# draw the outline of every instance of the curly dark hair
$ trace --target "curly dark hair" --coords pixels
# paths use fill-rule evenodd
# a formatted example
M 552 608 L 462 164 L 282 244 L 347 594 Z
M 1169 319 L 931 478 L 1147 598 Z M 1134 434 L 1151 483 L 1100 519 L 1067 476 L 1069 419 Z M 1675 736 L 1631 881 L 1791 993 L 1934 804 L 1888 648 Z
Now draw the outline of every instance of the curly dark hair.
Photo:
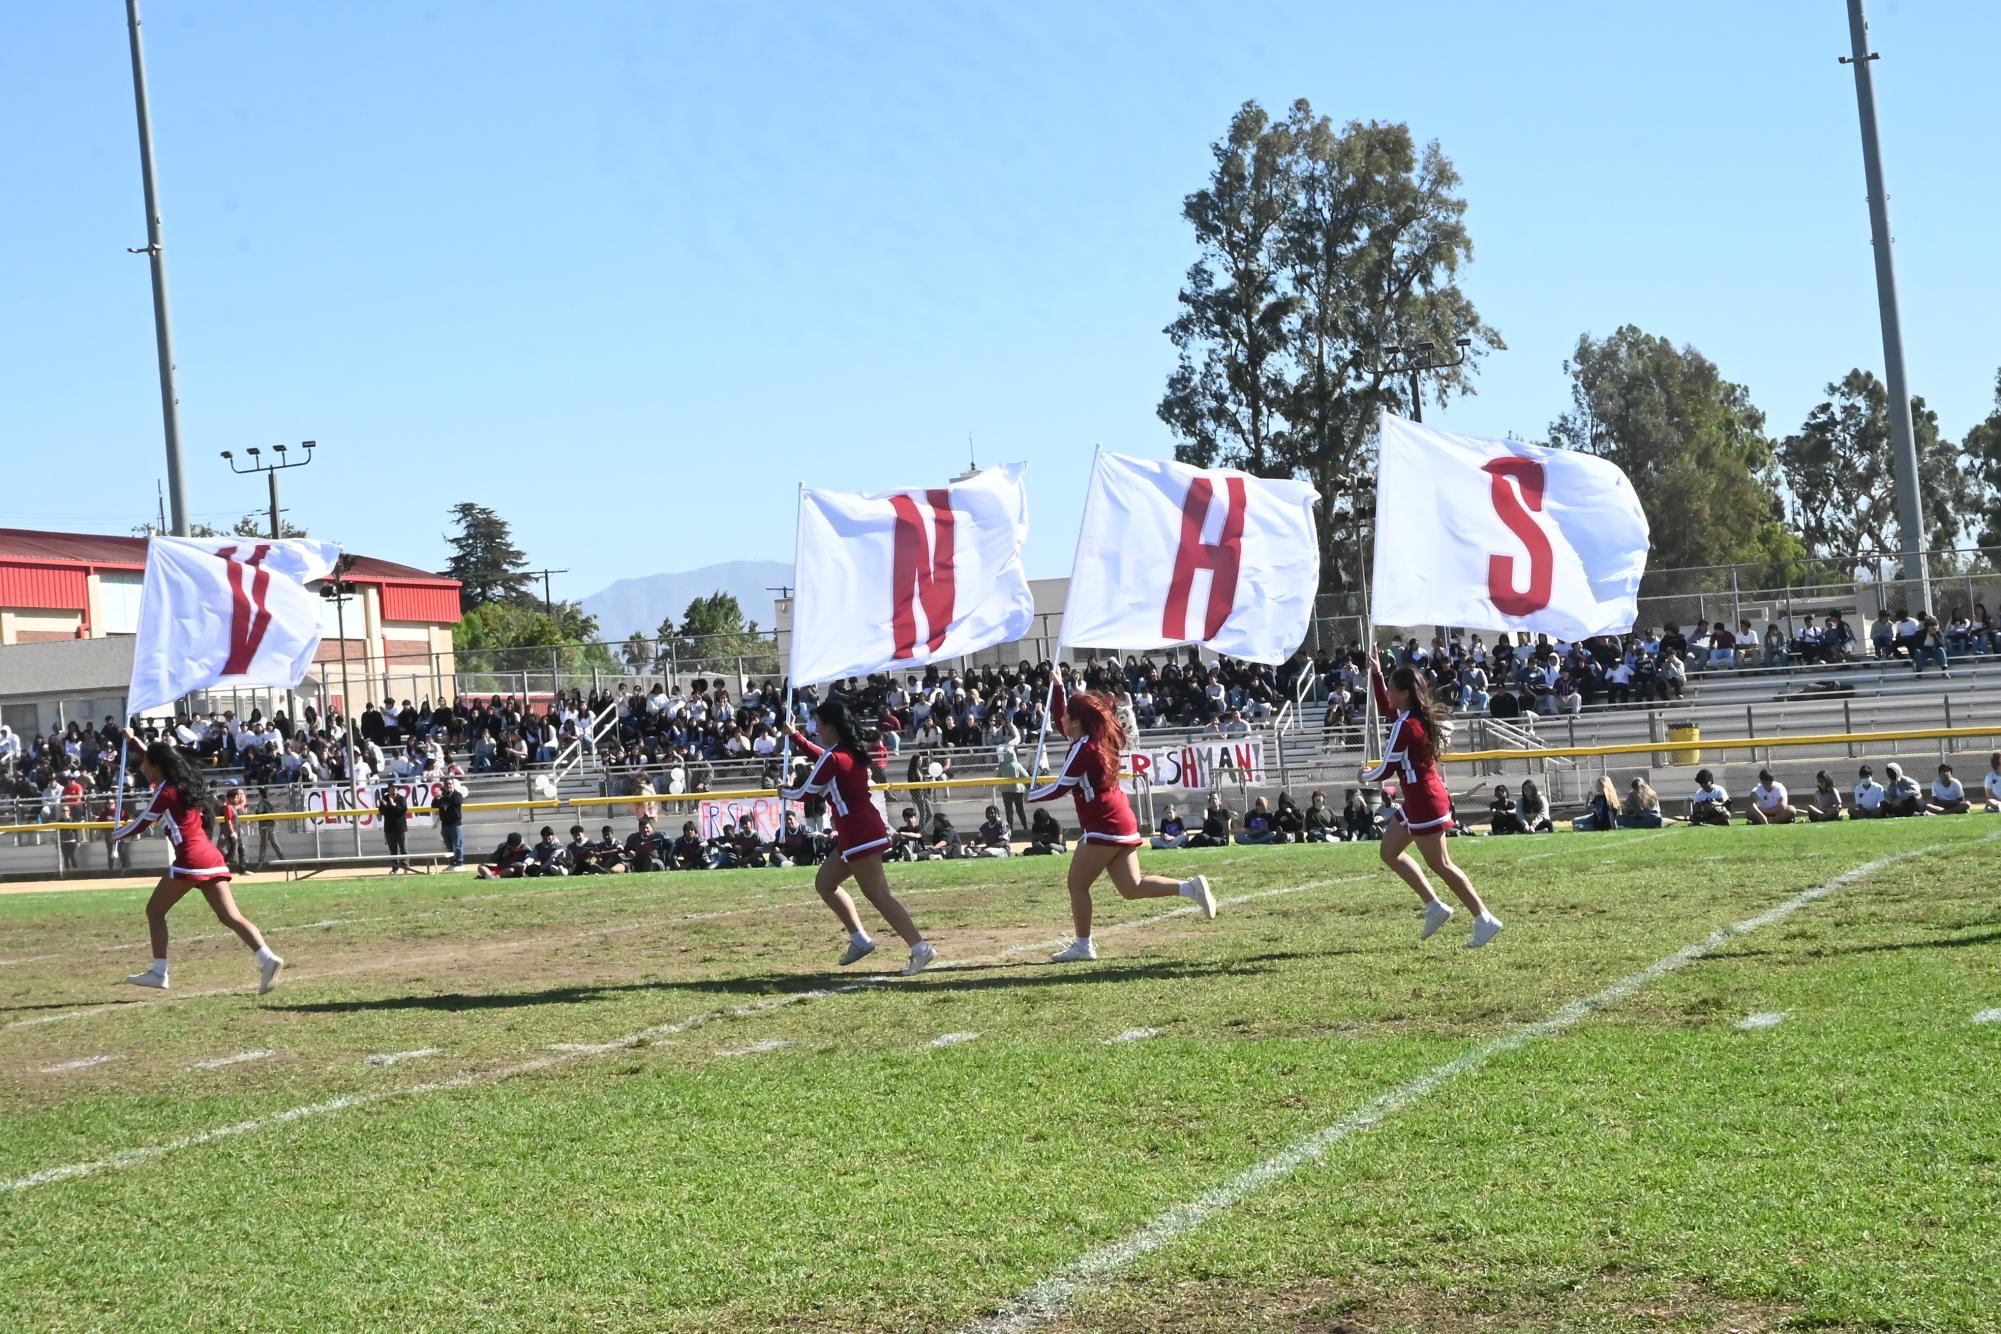
M 182 752 L 166 741 L 154 741 L 146 747 L 143 759 L 161 775 L 161 785 L 172 785 L 188 805 L 206 817 L 214 815 L 213 802 L 208 790 L 208 784 L 195 770 Z

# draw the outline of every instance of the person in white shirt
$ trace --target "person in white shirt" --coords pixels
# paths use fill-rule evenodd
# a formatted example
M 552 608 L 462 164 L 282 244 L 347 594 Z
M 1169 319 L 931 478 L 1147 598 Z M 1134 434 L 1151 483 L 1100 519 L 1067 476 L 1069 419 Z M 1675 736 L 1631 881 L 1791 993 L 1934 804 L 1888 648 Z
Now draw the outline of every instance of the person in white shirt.
M 1776 780 L 1769 769 L 1759 771 L 1758 782 L 1751 790 L 1747 816 L 1752 825 L 1785 824 L 1793 822 L 1798 812 L 1789 804 L 1787 788 Z
M 1989 813 L 2001 813 L 2001 750 L 1990 755 L 1990 769 L 1983 777 L 1986 794 L 1985 811 Z
M 1872 766 L 1864 765 L 1858 770 L 1858 782 L 1854 792 L 1855 813 L 1857 818 L 1880 818 L 1883 814 L 1883 807 L 1887 794 L 1885 788 L 1874 780 Z
M 1692 824 L 1726 825 L 1730 823 L 1729 808 L 1730 797 L 1726 789 L 1717 784 L 1711 771 L 1705 768 L 1697 773 L 1698 788 L 1691 796 L 1690 820 Z
M 1934 814 L 1961 814 L 1969 812 L 1971 808 L 1963 786 L 1955 776 L 1951 765 L 1941 764 L 1931 785 L 1931 799 L 1928 809 Z

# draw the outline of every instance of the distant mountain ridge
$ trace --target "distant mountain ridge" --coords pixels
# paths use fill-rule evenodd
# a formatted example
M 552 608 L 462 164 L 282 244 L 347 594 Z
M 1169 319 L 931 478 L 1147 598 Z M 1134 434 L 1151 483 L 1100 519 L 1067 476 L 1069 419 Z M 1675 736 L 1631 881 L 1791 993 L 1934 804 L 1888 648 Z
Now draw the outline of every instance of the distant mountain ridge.
M 636 630 L 651 637 L 665 618 L 671 617 L 678 625 L 692 600 L 720 591 L 736 596 L 748 620 L 769 631 L 774 621 L 775 588 L 791 584 L 794 572 L 790 564 L 773 561 L 733 561 L 677 573 L 664 573 L 620 580 L 580 600 L 585 611 L 597 618 L 600 634 L 608 641 L 621 641 Z

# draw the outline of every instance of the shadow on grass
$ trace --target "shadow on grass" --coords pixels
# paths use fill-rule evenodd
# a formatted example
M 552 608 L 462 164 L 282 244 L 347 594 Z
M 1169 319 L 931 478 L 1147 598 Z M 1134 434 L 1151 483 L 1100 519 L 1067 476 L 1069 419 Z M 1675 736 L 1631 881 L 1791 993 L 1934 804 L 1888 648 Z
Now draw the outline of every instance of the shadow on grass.
M 14 1005 L 0 1005 L 0 1013 L 75 1009 L 80 1007 L 125 1006 L 145 1003 L 136 997 L 104 1001 L 82 1000 L 71 1000 L 55 1002 Z
M 269 1008 L 297 1013 L 332 1014 L 409 1010 L 459 1012 L 576 1004 L 616 997 L 660 993 L 688 993 L 765 999 L 855 985 L 887 988 L 894 979 L 881 974 L 793 974 L 601 984 L 583 983 L 523 992 L 447 993 L 274 1005 Z M 1074 986 L 1141 981 L 1186 980 L 1252 976 L 1270 973 L 1278 963 L 1324 955 L 1267 954 L 1214 963 L 1162 961 L 1056 967 L 1025 962 L 940 968 L 909 984 L 916 993 L 989 991 L 1028 987 Z M 1360 953 L 1352 950 L 1325 953 Z
M 1976 935 L 1942 937 L 1902 942 L 1880 942 L 1841 946 L 1806 946 L 1792 949 L 1778 948 L 1741 949 L 1714 954 L 1706 961 L 1720 963 L 1733 959 L 1798 957 L 1816 958 L 1914 950 L 1938 950 L 2001 944 L 2001 930 L 1990 930 Z

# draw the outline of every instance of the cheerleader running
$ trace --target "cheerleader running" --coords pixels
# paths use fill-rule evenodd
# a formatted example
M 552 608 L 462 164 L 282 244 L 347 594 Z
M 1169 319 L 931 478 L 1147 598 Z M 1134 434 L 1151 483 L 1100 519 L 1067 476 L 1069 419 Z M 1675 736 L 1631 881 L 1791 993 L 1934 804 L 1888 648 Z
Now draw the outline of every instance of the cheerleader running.
M 147 810 L 109 835 L 113 843 L 133 837 L 158 821 L 174 851 L 168 873 L 160 878 L 146 908 L 153 959 L 151 970 L 128 976 L 129 984 L 165 990 L 169 985 L 167 914 L 189 890 L 199 888 L 217 918 L 254 951 L 259 967 L 259 995 L 269 992 L 285 962 L 266 945 L 257 927 L 239 912 L 230 890 L 231 871 L 203 825 L 203 816 L 208 804 L 201 779 L 195 775 L 179 752 L 166 742 L 155 742 L 145 748 L 139 767 L 155 790 Z M 127 744 L 138 746 L 138 738 L 128 731 Z
M 824 796 L 832 810 L 836 846 L 816 870 L 816 889 L 849 933 L 850 943 L 839 963 L 850 965 L 872 953 L 877 944 L 862 927 L 855 903 L 841 885 L 851 874 L 868 900 L 911 949 L 905 977 L 922 971 L 935 957 L 935 948 L 921 935 L 904 906 L 890 893 L 881 858 L 890 843 L 889 833 L 869 794 L 870 761 L 842 702 L 830 699 L 815 709 L 816 728 L 824 749 L 793 728 L 793 746 L 816 762 L 804 784 L 780 791 L 784 801 L 801 801 L 810 796 Z
M 1451 861 L 1444 839 L 1453 819 L 1449 797 L 1436 767 L 1433 736 L 1438 733 L 1434 704 L 1423 677 L 1408 666 L 1398 667 L 1384 676 L 1380 648 L 1370 663 L 1371 686 L 1384 717 L 1392 718 L 1380 766 L 1364 775 L 1364 781 L 1378 782 L 1394 774 L 1399 778 L 1402 804 L 1386 824 L 1381 837 L 1381 859 L 1409 883 L 1426 907 L 1421 939 L 1434 935 L 1454 914 L 1453 908 L 1436 897 L 1421 866 L 1407 852 L 1414 841 L 1424 860 L 1474 916 L 1473 937 L 1466 948 L 1481 948 L 1503 930 L 1501 921 L 1489 913 L 1465 873 Z
M 1076 938 L 1070 946 L 1050 957 L 1055 964 L 1097 959 L 1092 933 L 1093 909 L 1091 887 L 1101 874 L 1108 874 L 1119 894 L 1126 899 L 1182 896 L 1193 900 L 1207 920 L 1216 917 L 1216 902 L 1206 876 L 1183 880 L 1141 874 L 1137 852 L 1144 840 L 1127 796 L 1119 785 L 1119 763 L 1128 741 L 1112 698 L 1084 692 L 1055 703 L 1063 734 L 1073 741 L 1061 773 L 1025 796 L 1029 802 L 1051 801 L 1067 790 L 1072 794 L 1083 834 L 1069 865 L 1068 881 Z

